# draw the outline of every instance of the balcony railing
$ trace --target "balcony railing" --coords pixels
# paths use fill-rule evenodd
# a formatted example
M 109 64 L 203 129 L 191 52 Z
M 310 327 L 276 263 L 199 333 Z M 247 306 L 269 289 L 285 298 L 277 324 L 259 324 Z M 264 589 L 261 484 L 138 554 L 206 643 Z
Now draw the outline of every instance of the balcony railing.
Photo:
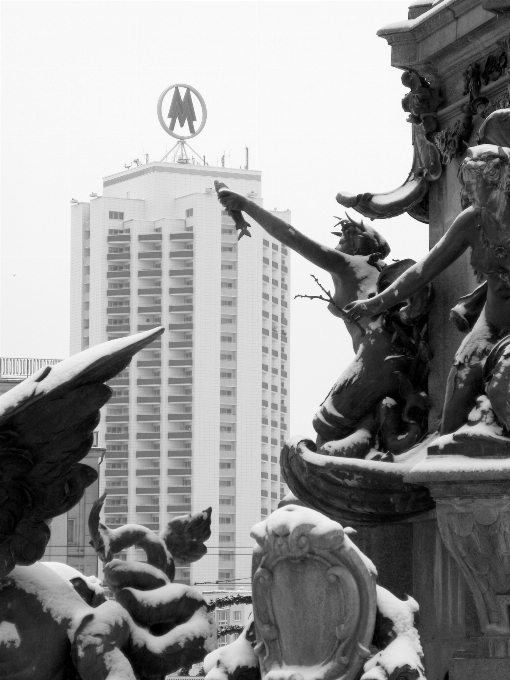
M 25 378 L 34 373 L 44 366 L 51 366 L 60 362 L 60 359 L 46 359 L 20 358 L 0 357 L 0 377 Z
M 140 386 L 154 386 L 158 385 L 158 387 L 161 383 L 161 377 L 159 376 L 151 376 L 153 377 L 145 378 L 141 378 L 137 379 L 137 385 Z
M 170 235 L 170 240 L 193 240 L 193 232 L 176 232 L 171 234 Z
M 129 288 L 124 288 L 120 289 L 108 289 L 107 292 L 107 297 L 116 296 L 130 296 L 131 292 Z
M 161 295 L 162 291 L 161 287 L 145 287 L 147 288 L 142 288 L 138 289 L 138 295 Z
M 161 277 L 162 273 L 161 269 L 142 269 L 138 271 L 138 276 L 147 278 L 154 277 Z
M 142 314 L 147 313 L 160 313 L 161 311 L 161 305 L 153 305 L 151 306 L 142 306 L 138 307 L 138 313 Z
M 112 271 L 108 271 L 107 273 L 107 277 L 108 279 L 113 278 L 129 278 L 130 276 L 130 269 L 124 269 L 126 270 Z
M 193 323 L 191 322 L 184 322 L 182 323 L 169 323 L 169 327 L 168 325 L 169 330 L 192 330 L 193 328 Z
M 130 312 L 130 306 L 128 305 L 120 305 L 118 306 L 108 306 L 106 311 L 108 315 L 117 314 L 129 314 Z
M 108 487 L 105 489 L 108 497 L 111 495 L 126 495 L 128 492 L 128 488 L 127 486 L 123 487 L 118 486 L 120 487 Z
M 138 236 L 138 240 L 141 241 L 162 241 L 162 234 L 160 233 L 150 233 L 146 234 L 141 234 Z
M 168 272 L 170 277 L 193 276 L 193 268 L 187 268 L 183 269 L 172 269 Z
M 186 250 L 181 250 L 171 251 L 170 254 L 170 258 L 188 258 L 193 256 L 193 250 L 191 249 L 184 249 Z
M 110 325 L 110 324 L 106 326 L 106 332 L 109 333 L 119 333 L 130 332 L 130 326 L 129 324 L 121 325 Z
M 151 330 L 156 328 L 160 326 L 160 322 L 151 322 L 153 323 L 143 324 L 138 324 L 137 326 L 137 330 L 140 331 Z
M 191 294 L 193 293 L 193 286 L 183 286 L 179 287 L 173 287 L 169 288 L 169 293 L 170 295 Z
M 108 243 L 119 242 L 129 242 L 130 240 L 130 234 L 118 234 L 114 235 L 108 235 L 107 240 Z
M 176 312 L 189 312 L 193 311 L 193 304 L 189 303 L 185 304 L 177 305 L 170 305 L 169 308 L 169 312 L 175 313 Z

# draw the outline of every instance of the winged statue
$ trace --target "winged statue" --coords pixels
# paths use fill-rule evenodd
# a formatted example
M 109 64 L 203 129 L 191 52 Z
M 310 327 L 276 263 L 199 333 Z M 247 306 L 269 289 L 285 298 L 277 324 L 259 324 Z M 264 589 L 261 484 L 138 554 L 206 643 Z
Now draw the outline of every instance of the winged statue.
M 132 525 L 110 530 L 98 521 L 104 497 L 96 502 L 90 518 L 94 548 L 106 563 L 105 578 L 116 600 L 91 597 L 86 584 L 73 574 L 67 579 L 61 569 L 50 568 L 40 561 L 50 537 L 50 520 L 76 505 L 87 487 L 97 479 L 97 472 L 80 462 L 89 453 L 102 408 L 113 392 L 105 383 L 128 366 L 134 354 L 155 340 L 165 329 L 158 328 L 129 337 L 113 340 L 91 348 L 56 365 L 43 368 L 0 398 L 0 677 L 34 680 L 160 680 L 185 664 L 199 661 L 215 647 L 215 626 L 204 599 L 194 588 L 174 583 L 174 559 L 181 562 L 199 559 L 207 552 L 204 542 L 210 535 L 210 511 L 173 519 L 159 536 L 144 527 Z M 113 558 L 116 553 L 131 544 L 146 548 L 147 563 L 125 562 Z

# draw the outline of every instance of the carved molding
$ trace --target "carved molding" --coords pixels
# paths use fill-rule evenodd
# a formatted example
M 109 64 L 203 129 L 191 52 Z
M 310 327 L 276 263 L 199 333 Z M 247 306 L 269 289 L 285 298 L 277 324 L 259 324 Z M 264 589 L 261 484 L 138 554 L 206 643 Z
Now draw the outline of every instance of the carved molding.
M 437 519 L 440 532 L 445 545 L 458 564 L 469 585 L 474 597 L 480 622 L 481 630 L 484 636 L 480 641 L 481 652 L 490 657 L 510 657 L 510 624 L 509 617 L 510 595 L 510 495 L 477 497 L 473 488 L 473 493 L 467 497 L 454 497 L 437 499 Z
M 369 568 L 370 562 L 363 557 L 351 542 L 340 525 L 309 509 L 291 505 L 276 511 L 265 521 L 255 526 L 251 534 L 258 544 L 253 556 L 253 603 L 258 645 L 255 650 L 259 657 L 262 678 L 268 680 L 307 677 L 312 669 L 315 680 L 351 680 L 356 677 L 368 655 L 375 625 L 376 605 L 375 572 Z

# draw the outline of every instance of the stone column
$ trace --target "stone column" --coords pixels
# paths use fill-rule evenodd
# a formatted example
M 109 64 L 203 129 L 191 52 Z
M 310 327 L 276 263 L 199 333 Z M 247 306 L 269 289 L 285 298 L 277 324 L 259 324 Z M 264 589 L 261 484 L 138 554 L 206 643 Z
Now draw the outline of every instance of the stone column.
M 450 671 L 450 680 L 480 680 L 510 680 L 510 624 L 509 617 L 510 595 L 510 459 L 492 458 L 472 458 L 460 455 L 431 455 L 418 465 L 408 474 L 406 481 L 422 484 L 428 487 L 437 505 L 437 521 L 442 540 L 459 567 L 473 594 L 480 624 L 479 635 L 463 650 L 456 652 Z

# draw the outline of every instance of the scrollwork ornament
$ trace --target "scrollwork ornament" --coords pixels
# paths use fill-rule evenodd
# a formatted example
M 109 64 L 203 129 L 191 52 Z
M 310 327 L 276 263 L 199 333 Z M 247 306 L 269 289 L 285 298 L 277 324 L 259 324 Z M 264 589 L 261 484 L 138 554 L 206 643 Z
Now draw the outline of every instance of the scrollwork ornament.
M 340 525 L 309 509 L 293 506 L 287 506 L 272 514 L 268 519 L 255 526 L 252 533 L 258 544 L 253 555 L 253 602 L 258 655 L 263 679 L 282 678 L 299 671 L 305 676 L 307 667 L 317 669 L 317 680 L 354 680 L 364 661 L 362 650 L 368 648 L 372 639 L 376 608 L 375 577 L 358 553 Z

